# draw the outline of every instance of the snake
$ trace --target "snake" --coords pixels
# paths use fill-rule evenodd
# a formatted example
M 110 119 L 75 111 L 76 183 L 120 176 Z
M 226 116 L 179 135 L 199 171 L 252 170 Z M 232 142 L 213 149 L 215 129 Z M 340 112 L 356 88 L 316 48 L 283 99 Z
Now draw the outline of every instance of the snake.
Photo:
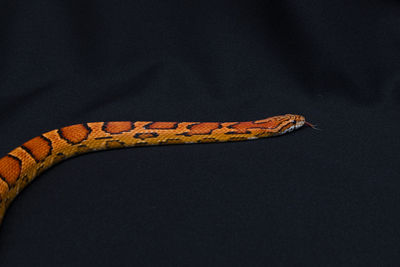
M 211 143 L 251 140 L 255 139 L 282 135 L 306 125 L 314 126 L 306 121 L 303 115 L 286 114 L 253 121 L 231 122 L 172 122 L 150 121 L 117 121 L 82 123 L 64 127 L 44 133 L 26 142 L 13 150 L 0 159 L 0 225 L 3 220 L 6 211 L 10 204 L 21 191 L 45 170 L 71 157 L 95 151 L 129 147 L 157 145 L 178 144 Z

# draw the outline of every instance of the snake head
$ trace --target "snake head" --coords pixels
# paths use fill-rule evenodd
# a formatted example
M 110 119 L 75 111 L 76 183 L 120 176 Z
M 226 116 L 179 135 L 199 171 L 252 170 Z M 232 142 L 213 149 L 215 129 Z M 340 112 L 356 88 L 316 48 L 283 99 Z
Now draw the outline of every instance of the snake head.
M 305 122 L 305 117 L 301 115 L 291 115 L 292 117 L 293 122 L 295 130 L 296 129 L 297 129 L 301 127 L 305 124 L 306 120 Z
M 300 128 L 306 123 L 305 118 L 304 116 L 300 115 L 287 114 L 282 116 L 284 119 L 286 125 L 283 127 L 282 128 L 281 134 L 284 134 L 295 130 Z

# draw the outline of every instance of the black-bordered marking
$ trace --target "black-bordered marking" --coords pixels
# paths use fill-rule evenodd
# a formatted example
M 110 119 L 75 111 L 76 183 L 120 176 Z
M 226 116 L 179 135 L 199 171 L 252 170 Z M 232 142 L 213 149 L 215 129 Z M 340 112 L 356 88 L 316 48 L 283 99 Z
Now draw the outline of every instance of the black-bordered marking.
M 177 134 L 175 135 L 182 135 L 190 137 L 190 136 L 199 135 L 211 135 L 215 130 L 223 128 L 222 123 L 216 122 L 199 122 L 201 123 L 196 123 L 188 125 L 185 129 L 190 130 L 183 133 Z M 200 130 L 198 129 L 193 129 L 193 127 L 198 127 L 203 125 L 207 125 L 207 124 L 210 125 L 212 124 L 217 126 L 215 128 L 211 127 L 208 127 L 211 129 L 207 129 L 207 126 L 206 126 L 206 130 L 209 130 L 205 132 L 195 132 Z
M 159 136 L 159 134 L 154 132 L 150 132 L 152 133 L 136 133 L 133 137 L 137 139 L 146 140 L 144 139 L 154 138 Z
M 111 139 L 115 137 L 110 136 L 106 136 L 104 137 L 97 137 L 93 139 L 98 140 Z
M 53 148 L 51 140 L 42 135 L 40 135 L 28 141 L 22 145 L 21 144 L 21 148 L 29 154 L 37 163 L 42 162 L 50 155 L 51 155 Z M 46 145 L 48 148 L 44 155 L 42 155 L 39 157 L 38 153 L 43 153 L 37 149 L 35 146 L 39 146 L 42 150 L 43 145 Z M 45 142 L 43 143 L 39 143 L 37 142 Z
M 107 149 L 111 149 L 124 148 L 126 145 L 127 144 L 121 141 L 115 140 L 111 140 L 113 141 L 107 141 L 106 143 L 106 147 Z
M 88 139 L 89 136 L 92 131 L 92 130 L 87 123 L 83 123 L 81 124 L 77 124 L 69 126 L 64 127 L 57 130 L 57 132 L 61 138 L 69 143 L 74 145 L 82 142 Z M 70 138 L 66 135 L 74 134 L 78 133 L 77 132 L 81 134 L 81 136 L 76 140 L 72 140 L 70 135 Z M 73 129 L 77 127 L 84 127 L 80 129 Z M 70 134 L 69 131 L 73 131 Z M 76 133 L 72 133 L 75 131 Z
M 102 130 L 107 133 L 112 134 L 119 134 L 132 131 L 135 127 L 134 122 L 130 121 L 111 121 L 109 122 L 104 122 L 102 126 Z M 117 125 L 121 126 L 123 124 L 128 124 L 128 127 L 123 128 L 122 130 L 116 131 L 110 131 L 112 130 L 107 128 L 109 127 L 116 127 Z M 114 123 L 114 126 L 113 125 Z
M 55 155 L 53 163 L 56 164 L 57 164 L 66 159 L 67 157 L 66 155 L 60 152 Z
M 151 122 L 143 126 L 144 129 L 159 130 L 170 130 L 177 129 L 179 125 L 179 123 L 177 122 Z M 172 126 L 164 126 L 166 127 L 160 126 L 164 124 L 169 124 Z
M 8 185 L 9 189 L 13 188 L 17 182 L 20 178 L 21 173 L 22 169 L 22 161 L 18 157 L 8 154 L 7 155 L 0 159 L 0 179 L 2 180 Z M 10 177 L 8 169 L 10 168 L 10 164 L 12 162 L 18 164 L 11 167 L 18 168 L 17 173 L 17 175 L 13 175 Z M 8 162 L 1 162 L 3 161 L 7 161 L 7 157 L 8 158 L 12 160 Z M 14 181 L 12 183 L 8 181 L 7 180 L 7 179 L 12 180 Z
M 77 147 L 76 154 L 78 155 L 90 152 L 92 150 L 87 146 L 82 144 L 78 146 Z
M 235 131 L 231 131 L 224 133 L 228 135 L 233 134 L 251 134 L 251 129 L 271 130 L 274 130 L 280 127 L 282 123 L 286 122 L 284 121 L 282 121 L 279 123 L 274 127 L 267 127 L 264 125 L 262 124 L 268 123 L 265 121 L 261 122 L 251 121 L 247 121 L 245 122 L 238 122 L 234 124 L 227 126 L 228 129 L 231 129 Z M 239 126 L 237 125 L 244 125 L 243 128 L 235 128 L 235 126 Z M 246 125 L 246 124 L 251 124 L 247 126 Z

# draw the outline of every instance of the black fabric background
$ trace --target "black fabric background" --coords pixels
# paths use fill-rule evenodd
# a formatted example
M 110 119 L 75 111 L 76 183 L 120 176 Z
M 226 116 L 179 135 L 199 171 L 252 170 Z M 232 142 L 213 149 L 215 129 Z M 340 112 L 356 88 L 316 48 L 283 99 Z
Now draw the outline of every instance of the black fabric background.
M 252 120 L 285 113 L 303 114 L 309 121 L 319 125 L 321 131 L 306 128 L 282 137 L 249 142 L 136 148 L 95 153 L 69 160 L 44 173 L 17 198 L 8 211 L 0 230 L 0 266 L 11 266 L 398 266 L 400 262 L 400 169 L 399 165 L 400 65 L 400 3 L 396 1 L 316 1 L 269 1 L 263 0 L 231 1 L 160 1 L 152 0 L 118 1 L 58 1 L 50 0 L 20 1 L 2 0 L 0 6 L 0 150 L 4 154 L 42 132 L 79 122 L 123 120 L 192 121 L 225 121 Z

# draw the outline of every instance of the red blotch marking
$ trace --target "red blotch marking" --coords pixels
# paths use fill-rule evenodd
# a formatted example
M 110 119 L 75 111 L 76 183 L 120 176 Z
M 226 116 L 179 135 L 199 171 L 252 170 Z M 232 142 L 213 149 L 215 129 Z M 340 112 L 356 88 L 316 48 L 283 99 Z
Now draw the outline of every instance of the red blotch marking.
M 177 127 L 177 122 L 154 122 L 149 125 L 146 126 L 147 129 L 176 129 Z
M 28 141 L 22 145 L 22 148 L 26 150 L 36 161 L 40 161 L 46 158 L 51 152 L 51 142 L 47 139 L 41 136 L 38 136 Z
M 132 122 L 127 121 L 123 121 L 121 122 L 106 122 L 103 127 L 103 130 L 106 132 L 113 134 L 118 134 L 123 132 L 127 132 L 133 129 L 133 127 Z
M 154 138 L 158 136 L 158 134 L 156 133 L 139 133 L 137 134 L 133 137 L 138 138 L 143 140 L 149 138 Z
M 190 135 L 198 135 L 207 134 L 211 134 L 212 131 L 219 128 L 220 127 L 220 123 L 214 122 L 204 122 L 206 123 L 201 123 L 189 126 L 190 131 L 185 134 Z
M 79 143 L 87 139 L 88 135 L 89 135 L 90 131 L 87 126 L 86 126 L 82 124 L 79 124 L 75 125 L 69 126 L 59 129 L 59 133 L 61 137 L 70 143 L 75 144 Z
M 19 177 L 21 172 L 21 163 L 19 159 L 10 155 L 7 155 L 0 159 L 0 176 L 10 187 L 14 185 Z
M 237 131 L 234 133 L 247 133 L 249 129 L 273 129 L 280 125 L 281 122 L 276 120 L 270 120 L 260 123 L 256 123 L 251 121 L 245 122 L 240 122 L 237 124 L 231 126 L 228 128 L 234 129 Z

